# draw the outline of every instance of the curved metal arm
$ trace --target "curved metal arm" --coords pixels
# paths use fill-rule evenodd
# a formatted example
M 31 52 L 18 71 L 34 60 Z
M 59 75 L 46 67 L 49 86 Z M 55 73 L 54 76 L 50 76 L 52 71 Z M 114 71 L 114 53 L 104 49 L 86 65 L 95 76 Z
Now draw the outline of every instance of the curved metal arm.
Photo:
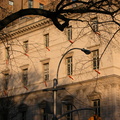
M 72 110 L 70 111 L 65 113 L 58 117 L 57 116 L 57 120 L 70 113 L 76 112 L 76 111 L 89 110 L 95 111 L 94 108 L 81 108 L 79 109 Z
M 75 109 L 76 111 L 77 109 L 77 107 L 70 101 L 62 101 L 63 104 L 68 105 L 72 105 Z M 78 116 L 78 120 L 79 120 L 80 116 L 78 110 L 77 112 Z
M 57 70 L 56 78 L 58 81 L 58 75 L 60 66 L 63 59 L 66 54 L 75 49 L 80 50 L 86 54 L 87 54 L 87 55 L 91 53 L 91 51 L 83 48 L 73 48 L 69 50 L 65 53 L 63 55 L 59 62 Z

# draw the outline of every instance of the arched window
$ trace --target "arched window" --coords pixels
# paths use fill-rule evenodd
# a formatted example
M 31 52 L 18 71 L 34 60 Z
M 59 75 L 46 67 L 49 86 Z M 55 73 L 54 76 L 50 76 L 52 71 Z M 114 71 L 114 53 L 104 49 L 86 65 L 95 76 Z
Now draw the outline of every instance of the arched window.
M 20 120 L 26 120 L 26 115 L 28 107 L 26 104 L 23 103 L 19 105 L 18 108 L 18 109 L 20 113 Z
M 63 110 L 64 114 L 65 113 L 70 111 L 73 110 L 73 97 L 71 96 L 66 96 L 66 97 L 62 99 L 62 102 L 63 106 L 62 104 Z M 65 118 L 67 119 L 65 120 L 73 120 L 73 113 L 68 113 L 70 114 L 67 114 Z
M 95 114 L 99 116 L 100 118 L 100 113 L 101 109 L 100 111 L 101 105 L 100 107 L 101 100 L 100 102 L 101 96 L 102 95 L 98 92 L 94 91 L 89 95 L 88 94 L 88 98 L 91 104 L 95 110 Z
M 44 100 L 39 104 L 40 112 L 40 120 L 48 120 L 48 110 L 49 106 L 48 108 L 48 102 Z

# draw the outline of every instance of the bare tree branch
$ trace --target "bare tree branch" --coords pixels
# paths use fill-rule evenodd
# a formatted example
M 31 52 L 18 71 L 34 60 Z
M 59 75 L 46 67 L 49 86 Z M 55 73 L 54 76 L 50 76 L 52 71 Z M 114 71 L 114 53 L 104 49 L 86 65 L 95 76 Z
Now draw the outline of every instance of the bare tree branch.
M 73 13 L 71 14 L 77 13 L 81 14 L 94 13 L 104 14 L 108 15 L 113 18 L 113 22 L 119 26 L 120 26 L 120 23 L 114 19 L 116 14 L 119 13 L 120 9 L 120 6 L 119 1 L 113 0 L 98 0 L 94 1 L 90 0 L 86 2 L 87 1 L 82 0 L 78 0 L 71 2 L 66 2 L 66 0 L 60 0 L 60 1 L 56 6 L 55 10 L 54 11 L 48 10 L 38 9 L 40 8 L 35 8 L 23 9 L 17 12 L 10 15 L 4 19 L 0 21 L 0 30 L 1 30 L 7 26 L 8 24 L 21 17 L 27 15 L 38 15 L 43 16 L 52 20 L 54 24 L 59 30 L 63 31 L 65 27 L 67 27 L 69 24 L 70 18 L 66 17 L 65 14 L 66 13 Z M 61 19 L 63 23 L 61 24 L 59 20 L 60 19 Z M 76 7 L 72 6 L 76 4 Z

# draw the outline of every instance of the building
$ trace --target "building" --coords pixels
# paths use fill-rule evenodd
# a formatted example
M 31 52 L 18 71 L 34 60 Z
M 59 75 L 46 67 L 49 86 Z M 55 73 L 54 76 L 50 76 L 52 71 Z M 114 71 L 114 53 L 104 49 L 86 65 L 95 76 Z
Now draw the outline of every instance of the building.
M 119 41 L 115 40 L 119 38 L 116 35 L 112 42 L 108 47 L 104 53 L 105 48 L 112 35 L 116 30 L 117 26 L 111 25 L 112 26 L 106 25 L 102 26 L 97 24 L 97 20 L 98 21 L 102 19 L 101 15 L 96 17 L 96 14 L 90 14 L 90 20 L 91 27 L 86 27 L 87 25 L 78 21 L 70 22 L 70 25 L 62 32 L 55 27 L 50 20 L 43 17 L 38 16 L 31 19 L 21 19 L 15 24 L 4 29 L 3 33 L 0 37 L 1 38 L 0 49 L 0 90 L 1 90 L 0 95 L 0 120 L 44 120 L 51 120 L 53 116 L 53 91 L 45 91 L 45 89 L 49 89 L 53 88 L 53 79 L 58 76 L 58 81 L 57 88 L 65 88 L 65 90 L 57 90 L 57 116 L 60 116 L 65 113 L 71 110 L 82 109 L 78 112 L 69 113 L 61 118 L 60 120 L 86 120 L 95 114 L 99 116 L 104 120 L 119 120 L 120 98 L 119 92 L 120 86 L 120 63 L 118 62 L 120 58 L 119 48 Z M 85 48 L 91 50 L 91 54 L 87 55 L 80 50 L 75 48 Z M 58 74 L 57 75 L 58 66 L 62 57 L 64 56 L 60 65 Z M 88 110 L 88 108 L 94 108 L 95 112 L 92 110 Z M 65 54 L 68 50 L 69 52 Z
M 16 12 L 22 9 L 33 8 L 39 8 L 43 9 L 45 8 L 46 10 L 45 5 L 47 8 L 47 5 L 51 3 L 53 0 L 49 1 L 50 0 L 16 0 L 18 1 L 14 0 L 0 0 L 0 11 L 1 15 L 0 16 L 0 20 L 6 17 L 11 14 Z M 10 23 L 8 26 L 14 25 L 15 24 L 22 20 L 26 21 L 33 18 L 35 16 L 30 15 L 28 16 L 26 16 L 14 21 L 15 22 Z
M 2 12 L 7 14 L 7 15 L 15 12 L 21 9 L 32 8 L 44 8 L 44 5 L 46 5 L 50 3 L 48 0 L 17 0 L 19 1 L 11 0 L 3 0 L 5 1 L 1 0 L 0 0 L 1 4 L 0 6 L 1 10 L 0 8 L 1 12 L 2 14 Z M 5 14 L 0 15 L 3 17 L 1 18 L 5 17 L 3 15 Z

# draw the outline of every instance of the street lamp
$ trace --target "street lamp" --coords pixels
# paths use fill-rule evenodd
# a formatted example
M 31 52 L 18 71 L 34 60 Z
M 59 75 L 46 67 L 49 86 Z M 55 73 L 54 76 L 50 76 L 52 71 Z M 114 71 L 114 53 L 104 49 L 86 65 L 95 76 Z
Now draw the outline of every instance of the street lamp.
M 88 55 L 92 52 L 91 51 L 84 48 L 73 48 L 69 50 L 65 53 L 63 55 L 59 62 L 57 70 L 56 78 L 58 81 L 58 76 L 60 65 L 65 55 L 69 53 L 70 51 L 75 50 L 80 50 L 86 54 L 87 55 Z
M 57 89 L 58 79 L 58 75 L 60 66 L 63 59 L 65 55 L 69 53 L 70 51 L 75 50 L 80 50 L 86 54 L 87 55 L 88 55 L 92 52 L 91 51 L 83 48 L 73 48 L 69 50 L 65 53 L 63 55 L 59 62 L 57 69 L 56 79 L 55 77 L 53 80 L 53 94 L 54 102 L 53 100 L 54 104 L 54 108 L 53 115 L 53 120 L 57 120 L 57 90 L 61 90 L 59 89 Z

